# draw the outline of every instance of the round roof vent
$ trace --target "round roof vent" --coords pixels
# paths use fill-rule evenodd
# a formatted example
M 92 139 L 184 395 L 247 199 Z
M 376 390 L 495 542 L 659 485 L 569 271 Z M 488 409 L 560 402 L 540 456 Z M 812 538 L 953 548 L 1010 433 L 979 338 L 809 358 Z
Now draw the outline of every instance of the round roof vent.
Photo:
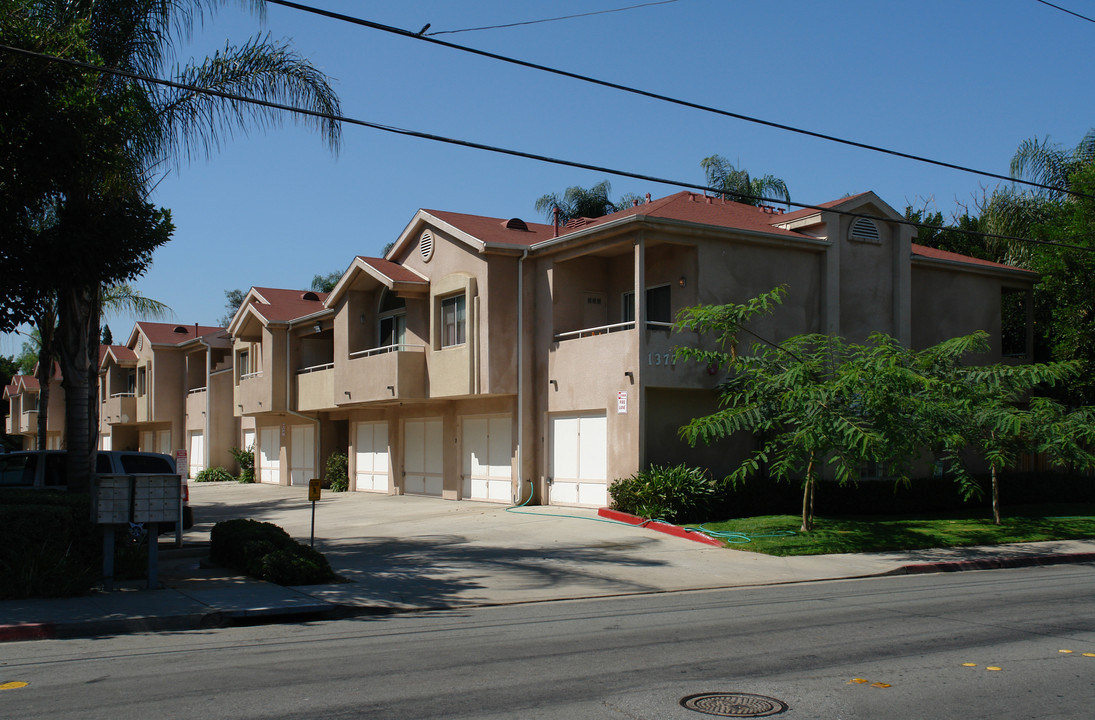
M 319 297 L 318 294 L 312 291 L 305 291 L 302 295 L 302 300 L 313 301 L 319 301 Z
M 528 226 L 521 218 L 512 218 L 506 221 L 504 225 L 507 229 L 523 231 L 528 231 Z
M 173 330 L 173 333 L 180 334 L 188 334 L 189 330 L 186 326 L 180 326 L 176 326 Z
M 419 248 L 423 261 L 428 262 L 432 259 L 434 248 L 434 238 L 429 230 L 425 230 L 420 237 L 420 244 Z

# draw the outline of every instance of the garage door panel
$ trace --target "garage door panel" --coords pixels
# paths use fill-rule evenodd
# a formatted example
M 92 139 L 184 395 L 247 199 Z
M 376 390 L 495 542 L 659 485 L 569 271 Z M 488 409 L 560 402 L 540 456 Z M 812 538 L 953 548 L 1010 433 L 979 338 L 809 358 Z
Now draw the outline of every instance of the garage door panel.
M 387 492 L 389 487 L 388 472 L 387 423 L 362 423 L 357 425 L 355 441 L 355 488 L 360 491 Z
M 278 484 L 280 480 L 280 462 L 279 458 L 280 450 L 279 429 L 275 427 L 265 427 L 260 430 L 260 450 L 259 454 L 260 468 L 260 482 L 274 484 Z
M 404 423 L 404 491 L 409 494 L 420 494 L 436 496 L 443 495 L 443 421 L 438 420 L 409 420 Z
M 307 485 L 310 479 L 316 476 L 314 457 L 314 440 L 315 434 L 313 426 L 298 425 L 291 428 L 290 484 L 295 485 Z
M 607 506 L 607 415 L 577 415 L 573 416 L 559 416 L 551 418 L 551 472 L 552 482 L 549 498 L 550 504 L 594 506 Z

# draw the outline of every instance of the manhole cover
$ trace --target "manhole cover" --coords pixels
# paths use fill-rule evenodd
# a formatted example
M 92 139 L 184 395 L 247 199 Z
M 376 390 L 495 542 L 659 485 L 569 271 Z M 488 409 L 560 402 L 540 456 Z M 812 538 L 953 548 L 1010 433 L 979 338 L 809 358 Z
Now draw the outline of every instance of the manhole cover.
M 681 698 L 680 705 L 685 708 L 709 715 L 725 717 L 763 717 L 779 714 L 789 709 L 786 704 L 774 698 L 748 693 L 701 693 Z

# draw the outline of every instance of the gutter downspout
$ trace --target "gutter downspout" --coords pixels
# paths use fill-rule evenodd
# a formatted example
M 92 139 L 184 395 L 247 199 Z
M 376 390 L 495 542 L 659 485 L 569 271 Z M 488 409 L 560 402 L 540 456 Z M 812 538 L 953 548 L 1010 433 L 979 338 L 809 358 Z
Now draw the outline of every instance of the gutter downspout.
M 524 262 L 530 252 L 527 247 L 518 261 L 518 281 L 517 285 L 518 295 L 517 340 L 517 441 L 516 454 L 518 485 L 515 505 L 522 505 L 523 477 L 523 456 L 524 402 L 525 398 L 524 387 L 524 355 L 523 351 L 524 341 L 523 333 L 524 299 L 523 281 L 524 267 Z M 533 494 L 530 490 L 530 501 Z
M 315 428 L 313 455 L 313 467 L 318 475 L 319 471 L 319 457 L 321 445 L 321 425 L 319 417 L 313 418 L 293 410 L 290 406 L 292 401 L 292 380 L 295 374 L 291 369 L 291 331 L 293 327 L 293 321 L 288 321 L 285 342 L 286 346 L 285 359 L 286 381 L 286 413 L 313 423 Z M 292 467 L 290 459 L 289 476 L 289 485 L 292 486 Z M 292 439 L 290 433 L 290 444 Z

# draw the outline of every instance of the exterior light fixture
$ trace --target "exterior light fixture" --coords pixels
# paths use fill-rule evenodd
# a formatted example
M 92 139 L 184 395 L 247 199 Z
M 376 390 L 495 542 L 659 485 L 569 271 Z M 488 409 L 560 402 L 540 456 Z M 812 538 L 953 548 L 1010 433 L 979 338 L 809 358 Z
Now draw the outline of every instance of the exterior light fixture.
M 687 282 L 685 276 L 681 276 L 678 282 L 679 286 L 683 288 L 686 287 Z
M 317 321 L 314 326 L 314 330 L 316 333 L 320 333 L 322 331 L 322 327 L 321 323 Z

